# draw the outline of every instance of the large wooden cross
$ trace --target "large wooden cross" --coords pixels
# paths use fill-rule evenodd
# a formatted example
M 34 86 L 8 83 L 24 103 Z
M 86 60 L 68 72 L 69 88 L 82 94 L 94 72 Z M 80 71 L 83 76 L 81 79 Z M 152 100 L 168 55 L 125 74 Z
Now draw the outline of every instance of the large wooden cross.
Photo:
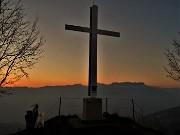
M 78 26 L 70 25 L 68 25 L 66 23 L 65 28 L 66 30 L 70 30 L 83 32 L 90 33 L 90 38 L 89 43 L 90 41 L 89 48 L 89 77 L 88 92 L 88 96 L 95 97 L 97 94 L 97 34 L 109 36 L 120 37 L 120 33 L 111 31 L 104 30 L 98 29 L 98 7 L 97 5 L 93 5 L 90 9 L 90 28 Z

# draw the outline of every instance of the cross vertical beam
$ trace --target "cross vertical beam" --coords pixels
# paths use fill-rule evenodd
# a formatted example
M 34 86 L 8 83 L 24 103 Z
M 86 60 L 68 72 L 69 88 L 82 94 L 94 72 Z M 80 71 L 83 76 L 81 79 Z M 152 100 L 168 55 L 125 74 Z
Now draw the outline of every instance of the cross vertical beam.
M 88 89 L 88 96 L 92 96 L 93 97 L 97 95 L 97 36 L 98 20 L 98 7 L 94 5 L 92 5 L 94 6 L 90 8 L 90 27 L 91 31 L 90 36 L 89 55 L 89 80 L 88 84 L 89 82 Z

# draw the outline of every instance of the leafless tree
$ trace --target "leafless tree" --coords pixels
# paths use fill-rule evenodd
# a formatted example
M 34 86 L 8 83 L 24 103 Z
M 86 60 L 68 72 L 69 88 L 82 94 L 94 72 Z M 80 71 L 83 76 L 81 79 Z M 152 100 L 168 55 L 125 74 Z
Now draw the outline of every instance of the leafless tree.
M 29 19 L 23 5 L 23 2 L 20 0 L 0 0 L 0 89 L 4 86 L 11 85 L 18 81 L 23 77 L 29 77 L 28 70 L 33 68 L 34 66 L 38 61 L 41 57 L 41 53 L 43 52 L 42 46 L 44 43 L 44 39 L 40 32 L 38 25 L 37 27 L 38 21 L 38 16 L 33 19 Z
M 169 77 L 174 80 L 178 82 L 180 81 L 180 40 L 173 40 L 172 46 L 171 50 L 170 48 L 166 48 L 165 53 L 164 53 L 168 62 L 167 67 L 166 65 L 165 69 L 168 75 L 166 76 Z

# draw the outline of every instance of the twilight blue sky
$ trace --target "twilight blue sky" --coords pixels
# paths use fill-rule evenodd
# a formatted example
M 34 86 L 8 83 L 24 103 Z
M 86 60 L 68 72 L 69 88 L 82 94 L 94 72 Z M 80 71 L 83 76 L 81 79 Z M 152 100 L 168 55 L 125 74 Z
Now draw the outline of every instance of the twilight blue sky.
M 153 85 L 165 87 L 172 87 L 179 86 L 179 84 L 166 77 L 164 67 L 167 63 L 164 55 L 165 47 L 170 47 L 173 39 L 178 37 L 178 32 L 180 31 L 179 18 L 180 18 L 179 13 L 179 0 L 96 0 L 95 4 L 97 4 L 99 8 L 99 19 L 98 28 L 103 29 L 117 31 L 121 32 L 121 37 L 117 38 L 104 36 L 98 36 L 98 82 L 103 83 L 120 82 L 124 82 L 128 81 L 133 82 L 144 82 L 149 85 Z M 44 56 L 34 69 L 30 71 L 31 75 L 30 80 L 22 80 L 20 85 L 37 86 L 71 84 L 78 83 L 87 84 L 88 74 L 88 60 L 89 38 L 89 34 L 64 30 L 65 24 L 70 24 L 90 27 L 89 26 L 90 16 L 90 6 L 92 6 L 92 0 L 24 0 L 25 5 L 28 9 L 28 14 L 31 16 L 38 14 L 40 18 L 39 25 L 43 34 L 46 38 L 46 43 L 44 47 L 45 51 Z

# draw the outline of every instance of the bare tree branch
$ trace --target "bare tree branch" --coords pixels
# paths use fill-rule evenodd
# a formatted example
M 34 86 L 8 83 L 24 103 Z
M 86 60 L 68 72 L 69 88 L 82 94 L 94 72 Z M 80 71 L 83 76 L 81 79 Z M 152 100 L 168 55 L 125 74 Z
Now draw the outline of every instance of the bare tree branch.
M 180 41 L 178 40 L 173 40 L 172 47 L 172 49 L 166 48 L 165 51 L 164 55 L 165 55 L 168 62 L 167 67 L 166 65 L 165 70 L 167 73 L 167 77 L 169 77 L 174 80 L 178 82 L 180 82 Z
M 23 4 L 21 0 L 1 0 L 0 19 L 0 88 L 7 85 L 10 85 L 18 81 L 23 77 L 29 77 L 28 70 L 33 68 L 34 66 L 38 61 L 41 57 L 41 54 L 43 51 L 42 47 L 44 43 L 44 39 L 45 38 L 40 35 L 40 31 L 37 25 L 38 25 L 38 17 L 37 17 L 33 20 L 28 19 L 27 15 L 23 6 Z

